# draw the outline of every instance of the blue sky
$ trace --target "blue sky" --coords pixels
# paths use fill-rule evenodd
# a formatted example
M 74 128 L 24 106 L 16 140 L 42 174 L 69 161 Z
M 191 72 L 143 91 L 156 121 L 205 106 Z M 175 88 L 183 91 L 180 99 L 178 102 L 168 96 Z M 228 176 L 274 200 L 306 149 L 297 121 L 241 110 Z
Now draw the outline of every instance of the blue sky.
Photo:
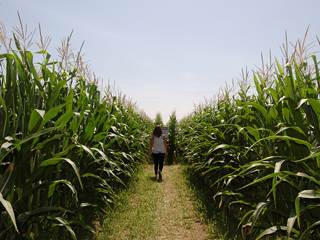
M 0 19 L 6 27 L 8 37 L 13 26 L 19 26 L 17 11 L 19 11 L 23 24 L 28 26 L 28 30 L 33 31 L 40 22 L 43 35 L 52 37 L 51 43 L 48 50 L 53 57 L 57 56 L 56 47 L 60 45 L 61 39 L 68 36 L 73 29 L 72 46 L 78 49 L 85 40 L 83 51 L 86 60 L 90 60 L 91 70 L 104 81 L 104 86 L 109 82 L 118 86 L 123 94 L 137 102 L 139 108 L 145 111 L 149 117 L 154 119 L 157 112 L 161 112 L 164 123 L 168 121 L 170 114 L 176 109 L 178 120 L 191 113 L 196 105 L 218 93 L 220 87 L 224 87 L 226 83 L 231 84 L 232 79 L 237 80 L 243 68 L 247 67 L 249 71 L 256 70 L 255 65 L 261 66 L 261 53 L 268 60 L 270 49 L 273 57 L 282 58 L 280 47 L 285 41 L 285 34 L 287 30 L 288 40 L 294 42 L 299 38 L 303 38 L 309 24 L 308 43 L 316 40 L 316 36 L 320 37 L 320 0 L 299 0 L 227 0 L 223 1 L 207 0 L 109 0 L 76 1 L 72 0 L 45 1 L 41 0 L 0 0 Z M 37 31 L 34 38 L 39 40 Z M 318 44 L 314 50 L 319 50 Z

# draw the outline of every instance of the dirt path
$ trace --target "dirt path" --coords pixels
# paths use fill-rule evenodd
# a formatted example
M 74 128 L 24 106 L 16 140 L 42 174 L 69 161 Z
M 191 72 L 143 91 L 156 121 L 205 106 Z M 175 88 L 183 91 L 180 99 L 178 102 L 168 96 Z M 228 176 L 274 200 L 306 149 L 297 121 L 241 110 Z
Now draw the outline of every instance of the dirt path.
M 206 239 L 205 225 L 204 227 L 197 216 L 189 196 L 189 191 L 186 185 L 179 165 L 164 166 L 163 173 L 163 181 L 156 180 L 154 177 L 153 165 L 148 165 L 141 170 L 137 177 L 135 186 L 128 189 L 128 192 L 121 196 L 115 212 L 111 213 L 109 218 L 105 221 L 102 232 L 98 234 L 97 239 L 147 239 L 158 240 L 169 239 L 175 240 L 179 239 L 188 240 L 195 239 L 199 240 Z
M 186 240 L 190 239 L 206 239 L 206 234 L 200 221 L 197 217 L 187 190 L 179 165 L 173 165 L 171 166 L 165 166 L 163 173 L 163 181 L 159 183 L 159 188 L 162 193 L 163 191 L 163 199 L 158 201 L 158 221 L 160 229 L 160 236 L 156 239 L 182 239 Z M 152 166 L 148 166 L 147 170 L 153 172 Z

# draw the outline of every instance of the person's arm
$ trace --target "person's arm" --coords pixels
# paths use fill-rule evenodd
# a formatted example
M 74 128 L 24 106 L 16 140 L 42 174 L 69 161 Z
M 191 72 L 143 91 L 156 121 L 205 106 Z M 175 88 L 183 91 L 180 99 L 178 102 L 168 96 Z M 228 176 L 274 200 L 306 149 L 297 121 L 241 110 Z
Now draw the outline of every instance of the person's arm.
M 165 157 L 169 156 L 168 155 L 167 148 L 166 140 L 166 136 L 164 135 L 163 135 L 164 143 L 165 153 Z
M 154 136 L 152 136 L 152 138 L 150 148 L 149 156 L 152 157 L 152 151 L 154 144 Z

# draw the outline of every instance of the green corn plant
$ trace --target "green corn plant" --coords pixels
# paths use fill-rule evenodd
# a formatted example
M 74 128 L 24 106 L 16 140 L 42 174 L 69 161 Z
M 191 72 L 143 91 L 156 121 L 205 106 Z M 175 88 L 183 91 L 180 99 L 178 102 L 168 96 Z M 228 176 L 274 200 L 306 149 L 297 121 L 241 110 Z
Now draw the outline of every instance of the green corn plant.
M 170 117 L 168 124 L 169 131 L 168 142 L 168 164 L 173 164 L 176 150 L 176 133 L 177 121 L 175 112 L 174 111 Z
M 34 66 L 33 55 L 21 45 L 18 37 L 14 35 L 16 49 L 0 55 L 0 61 L 5 62 L 4 69 L 1 73 L 0 106 L 0 183 L 0 239 L 74 239 L 94 231 L 90 226 L 92 220 L 106 214 L 119 187 L 130 177 L 138 162 L 143 162 L 147 151 L 147 133 L 152 127 L 152 121 L 140 115 L 135 109 L 122 104 L 116 97 L 109 93 L 103 97 L 95 84 L 84 79 L 75 68 L 61 69 L 57 72 L 58 61 L 50 62 L 50 55 L 44 50 L 37 53 L 44 55 L 44 62 Z
M 234 217 L 239 220 L 239 229 L 245 239 L 276 238 L 297 239 L 317 239 L 320 235 L 318 228 L 319 222 L 319 158 L 318 148 L 319 142 L 319 74 L 318 63 L 315 54 L 309 58 L 313 61 L 313 67 L 308 67 L 306 60 L 299 63 L 293 59 L 284 68 L 276 61 L 273 77 L 273 82 L 267 81 L 260 73 L 254 74 L 254 81 L 258 95 L 248 96 L 244 88 L 240 86 L 239 98 L 230 97 L 227 91 L 224 99 L 220 99 L 215 106 L 207 106 L 195 111 L 192 116 L 180 122 L 178 129 L 178 151 L 200 177 L 215 194 L 214 198 L 225 211 L 229 210 Z

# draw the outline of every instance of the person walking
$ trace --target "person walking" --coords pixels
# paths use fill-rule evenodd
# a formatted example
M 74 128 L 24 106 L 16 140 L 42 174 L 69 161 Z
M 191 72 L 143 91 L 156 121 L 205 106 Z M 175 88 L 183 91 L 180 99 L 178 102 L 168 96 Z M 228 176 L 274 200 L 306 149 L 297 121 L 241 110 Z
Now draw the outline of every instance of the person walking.
M 167 150 L 166 137 L 164 133 L 163 135 L 162 129 L 160 125 L 156 125 L 153 131 L 152 139 L 151 141 L 150 152 L 149 156 L 153 158 L 154 162 L 155 177 L 157 180 L 157 176 L 159 172 L 159 180 L 162 180 L 162 173 L 164 158 L 167 157 Z M 159 166 L 159 171 L 158 169 Z

